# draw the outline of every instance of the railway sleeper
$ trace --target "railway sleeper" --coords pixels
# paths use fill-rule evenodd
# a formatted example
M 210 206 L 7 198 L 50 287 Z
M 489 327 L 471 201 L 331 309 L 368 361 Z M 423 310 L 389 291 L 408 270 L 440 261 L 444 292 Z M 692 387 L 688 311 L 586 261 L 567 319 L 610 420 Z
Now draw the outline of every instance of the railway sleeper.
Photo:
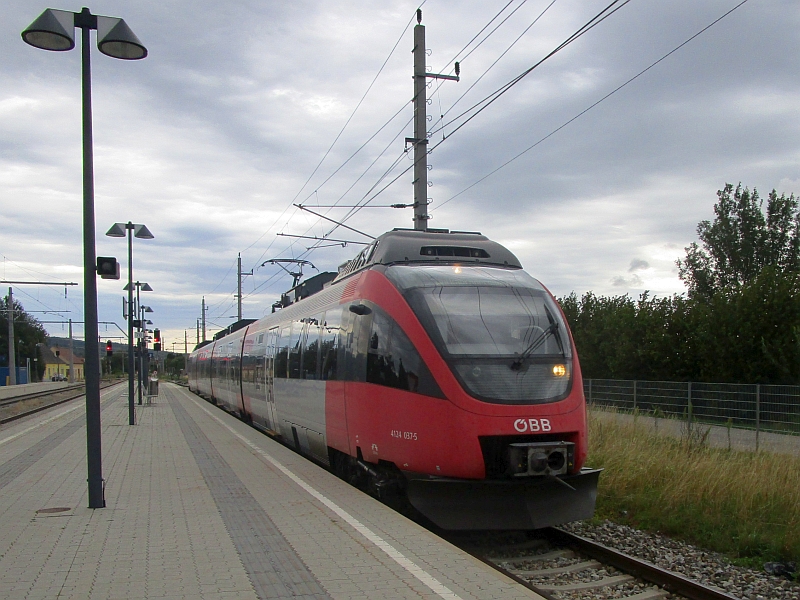
M 536 570 L 528 570 L 508 569 L 519 576 L 530 577 L 541 577 L 560 574 L 571 573 L 576 573 L 586 569 L 595 569 L 601 567 L 602 563 L 592 560 L 587 561 L 583 561 L 560 567 L 548 568 Z
M 582 591 L 598 589 L 604 587 L 617 585 L 635 580 L 633 576 L 623 574 L 603 578 L 595 581 L 574 583 L 570 584 L 557 584 L 537 583 L 533 584 L 539 589 L 550 592 L 563 592 Z

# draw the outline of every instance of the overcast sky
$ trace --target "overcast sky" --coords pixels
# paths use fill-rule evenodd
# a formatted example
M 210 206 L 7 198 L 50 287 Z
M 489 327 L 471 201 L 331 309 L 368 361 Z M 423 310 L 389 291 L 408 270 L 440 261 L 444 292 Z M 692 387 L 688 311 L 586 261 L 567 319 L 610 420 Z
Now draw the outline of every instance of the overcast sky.
M 168 343 L 194 337 L 203 295 L 208 303 L 208 332 L 229 325 L 236 313 L 236 257 L 241 252 L 244 271 L 244 317 L 262 317 L 291 280 L 274 265 L 260 266 L 267 258 L 302 257 L 329 271 L 360 250 L 356 245 L 307 251 L 308 243 L 275 234 L 324 235 L 331 224 L 291 207 L 292 202 L 352 205 L 364 199 L 396 160 L 400 163 L 377 190 L 412 163 L 403 153 L 403 138 L 412 136 L 412 21 L 417 3 L 354 1 L 98 1 L 89 8 L 97 14 L 124 18 L 150 52 L 143 61 L 118 61 L 92 50 L 97 254 L 117 257 L 123 265 L 123 281 L 99 280 L 99 318 L 125 327 L 121 312 L 127 260 L 125 241 L 103 235 L 114 222 L 145 223 L 156 239 L 134 241 L 134 277 L 155 288 L 145 298 Z M 712 218 L 716 192 L 727 182 L 789 194 L 800 194 L 800 8 L 791 0 L 751 0 L 615 94 L 480 183 L 475 183 L 555 130 L 734 7 L 740 0 L 634 0 L 543 64 L 434 150 L 429 157 L 432 227 L 479 231 L 515 251 L 529 272 L 556 294 L 671 294 L 685 291 L 674 263 L 695 238 L 697 222 Z M 0 245 L 3 280 L 77 281 L 77 288 L 14 286 L 16 297 L 43 321 L 82 320 L 80 52 L 45 52 L 23 43 L 19 33 L 47 7 L 79 12 L 81 4 L 49 4 L 34 0 L 6 0 L 0 27 Z M 455 127 L 448 121 L 543 58 L 611 0 L 556 0 L 516 0 L 461 55 L 461 80 L 430 87 L 431 145 L 438 142 Z M 452 73 L 454 57 L 508 2 L 429 0 L 422 5 L 431 72 Z M 364 208 L 346 224 L 376 236 L 393 227 L 412 227 L 412 210 Z M 414 201 L 409 172 L 371 202 L 378 205 Z M 100 327 L 103 339 L 122 335 L 113 325 Z M 51 335 L 66 335 L 65 325 L 47 323 Z M 330 176 L 383 126 L 387 125 L 334 176 Z M 519 9 L 479 46 L 488 32 L 515 9 Z M 332 237 L 364 240 L 342 228 Z M 328 214 L 339 220 L 348 210 L 336 208 Z M 513 43 L 540 14 L 539 21 Z

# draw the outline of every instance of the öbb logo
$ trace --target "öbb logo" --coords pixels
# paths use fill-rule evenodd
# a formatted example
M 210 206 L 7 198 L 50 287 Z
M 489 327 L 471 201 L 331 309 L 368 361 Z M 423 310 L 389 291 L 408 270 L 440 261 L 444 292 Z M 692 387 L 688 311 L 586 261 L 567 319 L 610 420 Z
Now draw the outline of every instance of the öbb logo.
M 539 419 L 532 418 L 528 419 L 518 419 L 514 421 L 514 426 L 515 430 L 521 433 L 530 432 L 546 432 L 551 431 L 552 427 L 549 419 Z

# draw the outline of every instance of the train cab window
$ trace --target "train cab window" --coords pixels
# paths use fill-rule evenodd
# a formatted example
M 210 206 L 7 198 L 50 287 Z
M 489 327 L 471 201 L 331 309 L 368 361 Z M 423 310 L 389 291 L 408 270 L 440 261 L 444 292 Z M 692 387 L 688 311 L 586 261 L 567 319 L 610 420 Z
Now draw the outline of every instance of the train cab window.
M 318 379 L 318 357 L 320 346 L 320 328 L 319 324 L 321 315 L 306 319 L 306 325 L 303 343 L 302 360 L 302 379 Z
M 287 378 L 288 374 L 288 360 L 289 346 L 291 334 L 291 325 L 287 325 L 281 328 L 279 337 L 277 341 L 275 359 L 275 365 L 274 369 L 275 377 L 280 378 Z
M 342 309 L 333 309 L 327 311 L 322 317 L 321 321 L 320 336 L 320 344 L 321 378 L 324 380 L 337 380 L 337 364 L 338 340 L 341 323 Z
M 366 378 L 367 382 L 436 397 L 444 397 L 441 391 L 412 343 L 400 326 L 383 311 L 375 307 L 373 311 L 373 316 L 367 353 Z
M 465 268 L 451 266 L 410 268 L 400 265 L 387 268 L 386 276 L 398 286 L 456 377 L 467 392 L 479 400 L 497 404 L 523 405 L 555 402 L 565 398 L 571 389 L 572 351 L 568 329 L 558 305 L 542 285 L 523 271 L 476 266 Z
M 288 366 L 290 379 L 301 379 L 302 340 L 304 332 L 304 323 L 298 320 L 292 323 L 291 330 L 291 335 L 289 339 L 289 347 Z

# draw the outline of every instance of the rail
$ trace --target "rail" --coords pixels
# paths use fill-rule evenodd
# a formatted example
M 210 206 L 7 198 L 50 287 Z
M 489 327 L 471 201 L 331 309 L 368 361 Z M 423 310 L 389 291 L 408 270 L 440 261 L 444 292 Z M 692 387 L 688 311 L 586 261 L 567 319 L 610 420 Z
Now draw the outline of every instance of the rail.
M 689 600 L 737 600 L 734 596 L 717 587 L 699 582 L 581 536 L 570 533 L 558 528 L 547 528 L 539 531 L 533 538 L 529 533 L 520 540 L 520 532 L 443 532 L 442 537 L 546 599 L 555 600 L 579 592 L 600 600 L 611 599 L 652 600 L 668 598 L 670 593 Z
M 82 383 L 53 390 L 32 393 L 8 398 L 0 402 L 0 424 L 8 423 L 75 399 L 85 395 L 85 384 Z M 102 389 L 118 384 L 118 380 L 102 381 L 100 385 Z

